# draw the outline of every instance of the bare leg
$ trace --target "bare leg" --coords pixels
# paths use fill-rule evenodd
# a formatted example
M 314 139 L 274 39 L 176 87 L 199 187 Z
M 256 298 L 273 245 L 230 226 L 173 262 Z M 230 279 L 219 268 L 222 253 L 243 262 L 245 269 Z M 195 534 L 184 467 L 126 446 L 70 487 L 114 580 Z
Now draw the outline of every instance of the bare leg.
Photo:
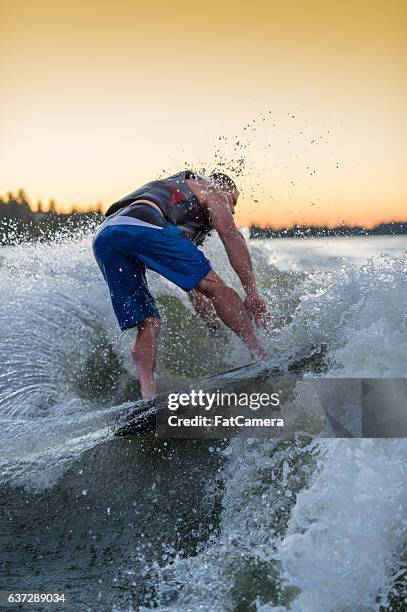
M 136 365 L 139 377 L 141 387 L 141 391 L 143 399 L 149 398 L 156 394 L 156 385 L 154 377 L 154 371 L 157 347 L 157 342 L 160 329 L 160 319 L 156 317 L 149 317 L 138 323 L 138 332 L 133 345 L 132 351 L 132 355 Z
M 213 333 L 219 331 L 219 319 L 217 316 L 212 300 L 201 293 L 194 289 L 188 293 L 188 297 L 190 301 L 193 306 L 195 311 L 207 326 L 209 330 Z
M 212 269 L 205 278 L 196 286 L 196 290 L 202 293 L 211 300 L 218 316 L 225 324 L 241 338 L 248 348 L 253 359 L 262 359 L 267 357 L 267 352 L 262 345 L 254 333 L 251 321 L 241 298 L 233 289 L 226 285 L 222 279 Z

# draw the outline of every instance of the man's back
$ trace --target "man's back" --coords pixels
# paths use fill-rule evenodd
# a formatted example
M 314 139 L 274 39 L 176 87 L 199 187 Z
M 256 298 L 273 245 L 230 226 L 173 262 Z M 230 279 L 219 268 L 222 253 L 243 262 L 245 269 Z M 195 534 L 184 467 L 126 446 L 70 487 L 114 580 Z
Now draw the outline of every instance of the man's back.
M 190 171 L 184 171 L 169 177 L 149 182 L 121 199 L 110 206 L 106 213 L 106 217 L 118 214 L 128 214 L 136 218 L 138 212 L 137 203 L 151 203 L 158 207 L 165 219 L 182 230 L 185 236 L 196 244 L 201 244 L 207 235 L 213 228 L 206 208 L 201 201 L 201 188 L 200 183 L 202 179 Z

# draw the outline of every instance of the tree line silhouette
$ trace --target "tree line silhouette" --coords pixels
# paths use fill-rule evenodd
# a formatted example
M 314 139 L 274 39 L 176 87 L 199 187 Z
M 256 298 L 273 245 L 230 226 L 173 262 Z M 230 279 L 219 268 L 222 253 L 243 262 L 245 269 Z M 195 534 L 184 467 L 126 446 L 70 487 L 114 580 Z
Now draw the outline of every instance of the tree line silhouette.
M 6 197 L 0 197 L 0 244 L 13 244 L 24 241 L 41 240 L 48 240 L 62 232 L 70 232 L 80 229 L 84 230 L 93 228 L 103 220 L 101 204 L 97 204 L 92 211 L 82 212 L 74 209 L 69 213 L 58 212 L 56 201 L 52 198 L 46 207 L 39 199 L 36 212 L 31 208 L 29 199 L 24 190 L 20 189 L 16 194 L 9 192 Z
M 69 213 L 58 212 L 56 201 L 51 199 L 46 207 L 39 199 L 35 211 L 34 211 L 24 190 L 20 189 L 16 194 L 9 192 L 6 197 L 0 197 L 0 244 L 14 244 L 18 242 L 34 240 L 47 240 L 63 232 L 70 232 L 78 229 L 87 230 L 96 227 L 103 219 L 102 205 L 99 203 L 86 213 L 74 209 Z M 407 234 L 407 222 L 395 221 L 388 223 L 383 223 L 371 228 L 341 225 L 336 227 L 295 225 L 284 228 L 262 227 L 255 225 L 250 226 L 250 237 L 256 239 L 294 237 L 292 238 L 362 235 L 390 235 Z

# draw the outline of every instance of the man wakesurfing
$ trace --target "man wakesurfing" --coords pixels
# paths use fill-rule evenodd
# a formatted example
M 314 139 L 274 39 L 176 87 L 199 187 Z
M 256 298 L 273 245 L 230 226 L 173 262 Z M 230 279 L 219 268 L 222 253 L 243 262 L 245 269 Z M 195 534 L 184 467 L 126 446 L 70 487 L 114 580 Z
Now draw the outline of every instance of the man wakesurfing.
M 138 327 L 132 350 L 140 381 L 142 397 L 149 398 L 156 394 L 154 368 L 160 324 L 160 315 L 154 299 L 148 289 L 146 278 L 146 267 L 157 272 L 187 292 L 197 313 L 204 318 L 215 314 L 243 340 L 255 361 L 267 357 L 266 351 L 255 334 L 252 321 L 257 325 L 264 324 L 267 318 L 267 306 L 257 289 L 250 256 L 245 242 L 234 222 L 233 216 L 239 193 L 234 181 L 223 173 L 214 173 L 208 177 L 200 176 L 191 171 L 184 171 L 167 178 L 150 182 L 110 206 L 105 215 L 106 219 L 97 230 L 93 243 L 93 252 L 109 288 L 113 309 L 121 330 Z M 198 247 L 212 229 L 217 231 L 223 243 L 231 265 L 241 281 L 245 294 L 245 301 L 215 273 L 209 261 Z

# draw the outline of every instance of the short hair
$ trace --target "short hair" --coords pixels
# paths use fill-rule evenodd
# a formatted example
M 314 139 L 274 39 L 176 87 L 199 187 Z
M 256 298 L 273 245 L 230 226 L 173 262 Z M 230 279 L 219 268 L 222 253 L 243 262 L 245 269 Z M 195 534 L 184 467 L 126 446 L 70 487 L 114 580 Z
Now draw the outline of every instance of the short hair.
M 229 191 L 238 191 L 237 186 L 233 180 L 227 175 L 222 173 L 215 172 L 208 177 L 214 182 L 215 186 L 222 190 Z

